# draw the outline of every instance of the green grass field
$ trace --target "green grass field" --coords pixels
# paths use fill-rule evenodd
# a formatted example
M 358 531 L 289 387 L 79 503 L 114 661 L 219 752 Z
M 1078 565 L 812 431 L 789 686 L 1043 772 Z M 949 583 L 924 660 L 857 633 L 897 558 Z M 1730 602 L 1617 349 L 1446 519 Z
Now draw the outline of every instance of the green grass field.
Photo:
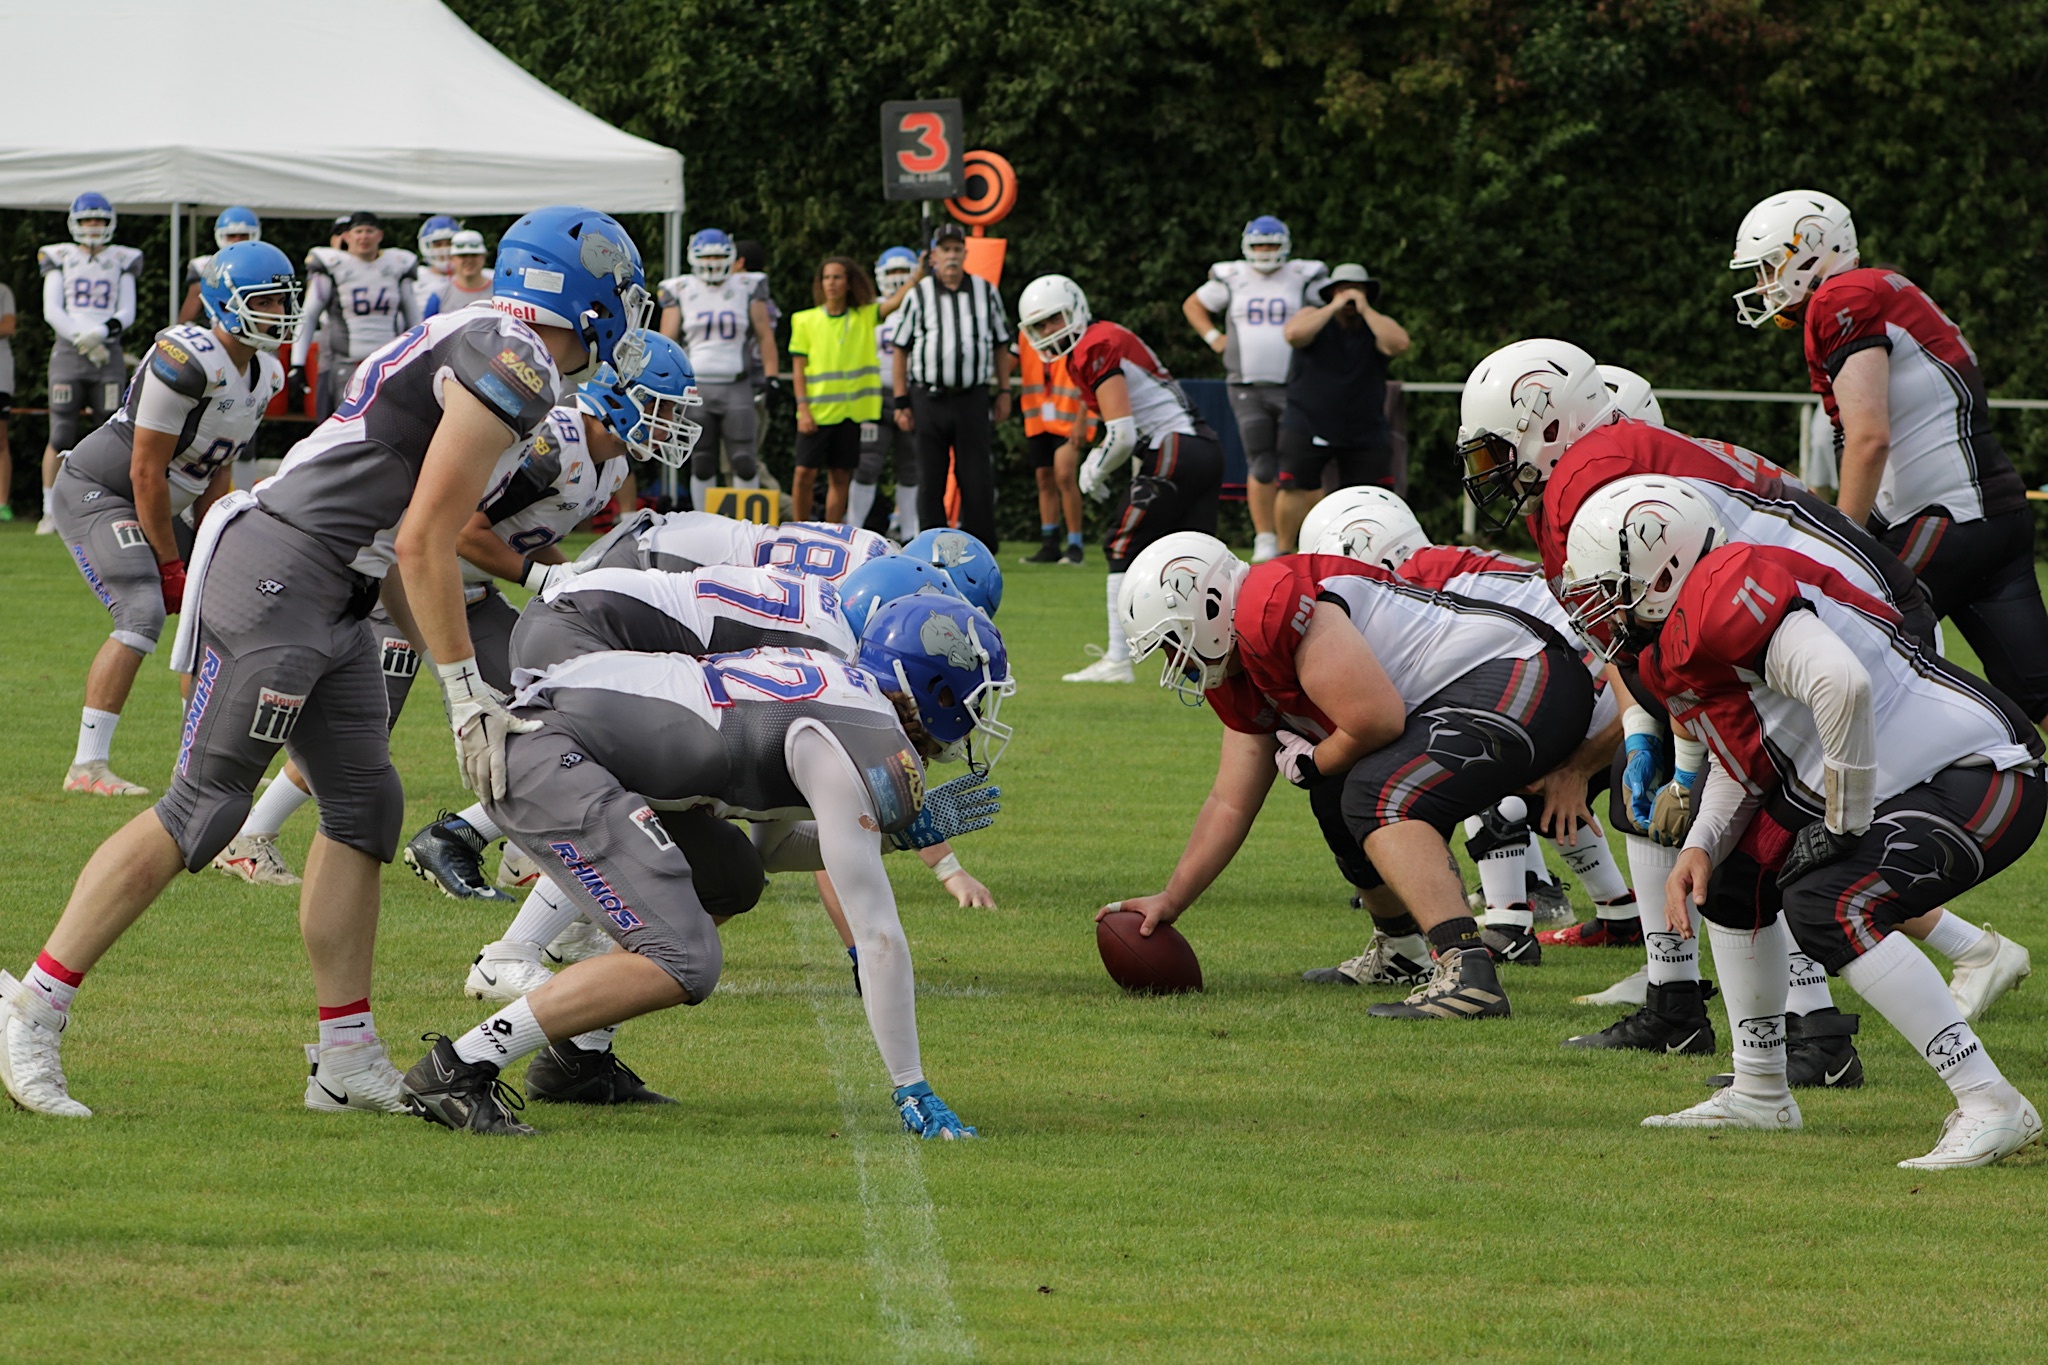
M 408 1119 L 312 1115 L 300 1106 L 313 1006 L 290 891 L 251 888 L 212 872 L 180 880 L 87 981 L 65 1049 L 73 1089 L 98 1115 L 77 1123 L 0 1110 L 0 1358 L 514 1358 L 1127 1360 L 1268 1359 L 2041 1360 L 2048 1337 L 2048 1160 L 2037 1149 L 1999 1168 L 1931 1177 L 1892 1167 L 1934 1143 L 1947 1092 L 1874 1014 L 1865 1014 L 1866 1090 L 1812 1098 L 1801 1135 L 1645 1132 L 1639 1118 L 1692 1103 L 1723 1060 L 1566 1052 L 1558 1040 L 1611 1017 L 1570 1003 L 1637 965 L 1626 953 L 1586 949 L 1508 973 L 1511 1021 L 1416 1025 L 1367 1019 L 1364 1006 L 1390 992 L 1305 987 L 1298 971 L 1355 953 L 1367 938 L 1297 793 L 1280 788 L 1234 868 L 1180 923 L 1203 957 L 1208 993 L 1170 1001 L 1123 997 L 1099 967 L 1089 913 L 1105 900 L 1158 888 L 1212 773 L 1218 722 L 1150 687 L 1082 689 L 1058 682 L 1101 631 L 1102 567 L 1021 569 L 1011 546 L 1003 624 L 1020 681 L 999 826 L 961 847 L 1002 908 L 963 912 L 914 861 L 891 860 L 918 968 L 925 1064 L 936 1087 L 985 1137 L 975 1144 L 919 1146 L 901 1134 L 840 951 L 806 878 L 781 878 L 755 912 L 727 926 L 725 983 L 708 1004 L 627 1026 L 619 1052 L 681 1107 L 642 1112 L 528 1109 L 544 1135 L 530 1142 L 468 1140 Z M 0 667 L 10 743 L 0 782 L 0 966 L 26 968 L 93 846 L 143 803 L 62 796 L 86 665 L 107 621 L 55 541 L 0 527 Z M 401 1068 L 424 1030 L 458 1031 L 485 1012 L 459 990 L 469 959 L 504 921 L 437 896 L 399 867 L 387 873 L 375 1009 Z M 410 831 L 461 794 L 439 709 L 424 697 L 395 735 Z M 171 675 L 149 666 L 114 749 L 117 771 L 159 787 L 173 759 L 179 709 Z M 2038 984 L 2001 1002 L 1980 1029 L 2009 1076 L 2042 1102 L 2048 994 Z M 2040 853 L 1962 907 L 2048 952 Z M 298 866 L 314 823 L 304 811 L 283 841 Z

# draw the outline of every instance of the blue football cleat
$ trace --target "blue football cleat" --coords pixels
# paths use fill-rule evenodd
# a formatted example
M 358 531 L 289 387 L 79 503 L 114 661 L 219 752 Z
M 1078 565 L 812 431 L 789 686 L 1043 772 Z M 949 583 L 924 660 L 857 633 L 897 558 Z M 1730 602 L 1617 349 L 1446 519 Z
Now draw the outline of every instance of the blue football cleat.
M 933 1093 L 928 1083 L 921 1081 L 898 1089 L 893 1094 L 906 1131 L 927 1140 L 937 1138 L 948 1140 L 975 1138 L 979 1134 L 974 1127 L 964 1125 L 956 1114 Z

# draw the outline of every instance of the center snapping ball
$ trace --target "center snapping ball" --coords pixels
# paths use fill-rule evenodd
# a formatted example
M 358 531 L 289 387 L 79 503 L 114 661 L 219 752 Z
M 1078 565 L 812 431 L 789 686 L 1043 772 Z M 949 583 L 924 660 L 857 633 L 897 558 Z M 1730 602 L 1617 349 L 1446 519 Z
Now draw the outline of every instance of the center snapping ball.
M 1172 994 L 1204 990 L 1200 963 L 1188 941 L 1172 925 L 1157 925 L 1150 937 L 1139 933 L 1144 917 L 1139 911 L 1119 910 L 1103 915 L 1096 923 L 1097 947 L 1107 972 L 1120 987 L 1134 993 Z

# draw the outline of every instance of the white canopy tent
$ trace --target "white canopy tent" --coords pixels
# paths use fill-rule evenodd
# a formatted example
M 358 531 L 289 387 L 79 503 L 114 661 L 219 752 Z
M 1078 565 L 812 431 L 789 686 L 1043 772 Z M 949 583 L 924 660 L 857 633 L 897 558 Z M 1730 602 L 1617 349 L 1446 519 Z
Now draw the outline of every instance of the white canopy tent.
M 622 132 L 549 89 L 474 33 L 437 0 L 91 0 L 89 30 L 67 6 L 40 0 L 0 0 L 0 46 L 10 54 L 10 77 L 0 84 L 0 207 L 61 210 L 86 189 L 106 194 L 120 212 L 171 213 L 173 257 L 177 257 L 183 209 L 245 204 L 266 216 L 325 216 L 361 209 L 398 214 L 519 214 L 548 203 L 577 203 L 615 213 L 664 212 L 668 274 L 680 273 L 683 160 L 678 152 Z M 89 78 L 72 57 L 82 45 L 92 53 Z M 173 309 L 180 295 L 181 262 L 172 261 Z

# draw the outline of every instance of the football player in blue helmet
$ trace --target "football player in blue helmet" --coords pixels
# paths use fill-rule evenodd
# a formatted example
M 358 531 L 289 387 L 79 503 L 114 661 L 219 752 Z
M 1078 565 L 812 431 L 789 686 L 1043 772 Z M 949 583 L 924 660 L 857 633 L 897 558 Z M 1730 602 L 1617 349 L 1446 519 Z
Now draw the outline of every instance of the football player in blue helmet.
M 494 306 L 528 323 L 568 329 L 585 347 L 585 364 L 565 371 L 565 378 L 578 384 L 593 375 L 599 365 L 612 362 L 614 350 L 629 331 L 647 326 L 652 311 L 639 250 L 623 226 L 608 214 L 576 206 L 556 206 L 531 212 L 515 222 L 500 241 L 494 276 Z
M 261 224 L 258 215 L 248 207 L 234 206 L 224 210 L 218 215 L 213 229 L 217 252 L 236 244 L 261 240 Z M 205 253 L 191 258 L 187 265 L 185 278 L 188 288 L 178 315 L 180 323 L 196 321 L 205 311 L 200 298 L 201 281 L 215 253 Z
M 997 613 L 1003 594 L 1002 574 L 995 557 L 976 536 L 947 527 L 922 532 L 905 546 L 904 556 L 927 562 L 944 571 L 965 599 L 991 618 Z
M 693 370 L 680 344 L 651 330 L 637 329 L 627 334 L 615 349 L 615 360 L 578 388 L 581 399 L 618 434 L 636 456 L 672 468 L 684 467 L 703 430 L 687 418 L 687 409 L 701 405 Z
M 940 746 L 940 759 L 967 762 L 977 773 L 991 769 L 1008 744 L 1013 729 L 999 720 L 1000 703 L 1015 692 L 1003 639 L 991 620 L 971 603 L 924 592 L 884 604 L 866 619 L 857 662 L 888 685 L 892 680 L 910 700 L 926 733 Z
M 1287 261 L 1291 253 L 1291 236 L 1285 223 L 1272 215 L 1261 215 L 1248 222 L 1241 235 L 1241 248 L 1244 260 L 1258 270 L 1265 271 L 1276 270 Z
M 283 250 L 252 238 L 228 245 L 214 254 L 199 284 L 201 305 L 213 324 L 257 351 L 276 351 L 295 336 L 302 318 L 299 285 L 295 269 Z
M 426 220 L 418 235 L 419 254 L 434 270 L 445 274 L 448 269 L 453 240 L 461 225 L 454 217 L 447 215 L 436 215 Z
M 722 283 L 730 274 L 738 258 L 732 238 L 725 231 L 715 228 L 704 228 L 692 235 L 687 246 L 687 260 L 693 274 L 708 283 Z
M 875 610 L 899 598 L 928 592 L 965 601 L 958 589 L 944 572 L 930 564 L 905 555 L 888 555 L 868 562 L 848 575 L 839 586 L 841 612 L 856 636 L 860 637 Z
M 67 228 L 74 243 L 89 248 L 96 248 L 112 243 L 118 217 L 111 202 L 104 196 L 96 192 L 85 192 L 74 199 L 67 215 Z
M 884 249 L 875 262 L 874 277 L 878 295 L 886 297 L 907 283 L 916 272 L 919 262 L 917 254 L 906 246 L 896 245 Z

